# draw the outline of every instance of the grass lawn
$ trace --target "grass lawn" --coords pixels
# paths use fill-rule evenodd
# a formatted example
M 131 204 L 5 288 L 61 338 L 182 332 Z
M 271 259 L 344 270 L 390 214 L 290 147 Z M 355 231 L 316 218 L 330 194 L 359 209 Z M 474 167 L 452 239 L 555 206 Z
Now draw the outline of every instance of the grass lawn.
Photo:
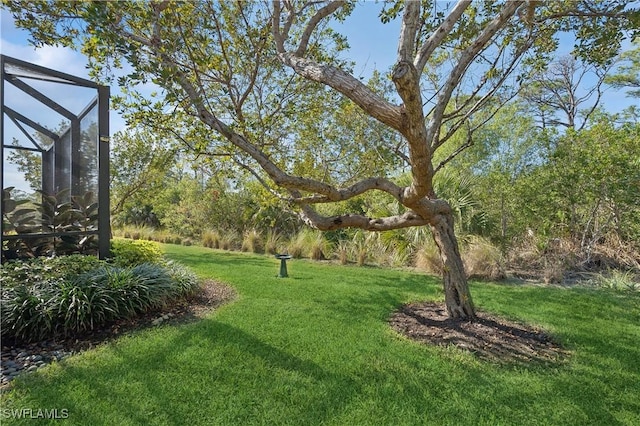
M 13 424 L 6 409 L 68 409 L 66 424 L 91 425 L 212 425 L 284 424 L 299 425 L 441 425 L 640 425 L 640 294 L 600 290 L 547 288 L 474 283 L 471 288 L 478 308 L 545 327 L 573 352 L 570 358 L 560 365 L 500 365 L 483 362 L 457 349 L 428 347 L 416 344 L 392 332 L 385 321 L 401 303 L 417 300 L 441 300 L 442 292 L 438 280 L 405 271 L 338 266 L 300 260 L 288 261 L 289 279 L 276 278 L 279 262 L 272 257 L 214 251 L 202 248 L 166 245 L 168 255 L 194 269 L 200 276 L 217 278 L 236 287 L 239 297 L 198 323 L 162 326 L 141 331 L 18 379 L 14 390 L 3 396 L 2 424 Z

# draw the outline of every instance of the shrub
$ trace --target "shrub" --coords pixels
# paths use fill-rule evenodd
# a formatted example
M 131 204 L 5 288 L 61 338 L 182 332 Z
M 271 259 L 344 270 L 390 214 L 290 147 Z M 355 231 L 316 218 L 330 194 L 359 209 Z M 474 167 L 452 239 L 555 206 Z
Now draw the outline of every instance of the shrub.
M 417 248 L 415 256 L 415 267 L 426 272 L 437 275 L 441 275 L 443 271 L 443 267 L 438 248 L 433 242 L 425 242 L 423 245 Z
M 64 283 L 58 290 L 57 304 L 59 321 L 62 322 L 61 326 L 65 333 L 92 330 L 97 326 L 105 323 L 121 316 L 113 292 L 107 287 L 98 282 L 87 281 L 80 279 L 76 279 L 68 283 Z
M 308 243 L 310 258 L 314 260 L 325 260 L 330 253 L 331 249 L 331 245 L 325 238 L 323 233 L 319 231 L 315 231 L 309 234 L 307 245 Z
M 141 301 L 145 307 L 144 310 L 162 308 L 169 299 L 179 296 L 180 294 L 175 287 L 171 277 L 164 268 L 159 265 L 145 263 L 147 264 L 141 264 L 133 268 L 131 272 L 135 277 L 135 286 L 133 286 L 138 292 L 138 297 L 142 297 Z
M 170 261 L 165 264 L 165 267 L 167 272 L 173 281 L 177 294 L 181 296 L 190 296 L 196 293 L 200 286 L 198 278 L 192 271 L 180 264 Z
M 478 278 L 490 280 L 498 280 L 503 279 L 507 276 L 501 263 L 501 257 L 499 249 L 494 246 L 487 240 L 481 237 L 471 237 L 462 251 L 462 255 L 463 261 L 468 277 Z
M 546 284 L 561 284 L 564 280 L 567 269 L 562 259 L 550 259 L 543 258 L 544 263 L 542 268 L 541 275 L 542 281 Z
M 259 253 L 264 253 L 264 242 L 260 234 L 257 230 L 253 229 L 246 232 L 243 239 L 242 244 L 241 250 L 246 252 Z
M 229 230 L 222 233 L 220 240 L 220 249 L 227 250 L 238 250 L 241 246 L 241 241 L 239 235 L 235 231 Z
M 95 256 L 80 255 L 76 254 L 77 255 L 62 256 L 54 258 L 45 259 L 44 262 L 48 262 L 52 269 L 56 271 L 62 277 L 70 277 L 75 275 L 79 275 L 83 273 L 100 267 L 103 262 Z
M 336 248 L 335 253 L 337 254 L 339 262 L 343 265 L 344 265 L 348 264 L 349 260 L 349 256 L 350 248 L 349 242 L 345 240 L 340 240 Z
M 619 291 L 635 291 L 640 290 L 640 277 L 631 271 L 610 270 L 606 272 L 594 274 L 592 278 L 588 281 L 592 284 L 598 287 L 616 290 Z
M 367 252 L 365 260 L 370 259 L 376 264 L 380 266 L 402 266 L 402 262 L 406 259 L 404 255 L 405 252 L 394 244 L 398 241 L 389 240 L 386 244 L 381 237 L 384 234 L 376 233 L 368 234 L 364 242 L 359 248 Z
M 387 264 L 392 267 L 404 267 L 409 265 L 410 261 L 410 253 L 406 250 L 401 250 L 393 248 L 388 249 L 388 255 L 386 259 Z
M 59 333 L 69 334 L 91 330 L 113 320 L 127 317 L 165 306 L 170 300 L 194 294 L 199 287 L 198 278 L 182 265 L 168 262 L 162 264 L 145 263 L 130 267 L 119 266 L 96 260 L 74 259 L 57 260 L 53 259 L 38 259 L 1 265 L 3 283 L 0 302 L 0 323 L 2 337 L 28 341 L 53 336 Z M 58 262 L 62 269 L 52 269 L 48 263 Z M 98 265 L 92 269 L 85 271 L 90 265 Z M 13 285 L 3 285 L 11 279 Z
M 51 281 L 60 281 L 96 268 L 102 263 L 96 256 L 75 254 L 74 255 L 55 257 L 40 257 L 24 261 L 11 261 L 3 264 L 0 270 L 0 277 L 3 287 L 10 287 L 18 285 L 30 285 L 43 283 Z
M 114 239 L 111 243 L 111 252 L 114 264 L 125 267 L 128 266 L 135 266 L 144 263 L 159 263 L 162 259 L 162 252 L 158 244 L 150 241 Z
M 174 244 L 179 244 L 183 241 L 181 237 L 164 229 L 159 229 L 147 226 L 142 226 L 142 227 L 130 225 L 125 225 L 121 227 L 113 229 L 113 236 L 129 239 L 154 241 L 162 243 Z
M 293 258 L 298 259 L 304 257 L 304 242 L 300 239 L 299 234 L 289 242 L 287 246 L 287 251 Z
M 373 243 L 373 239 L 376 238 L 376 235 L 371 233 L 366 233 L 362 231 L 358 230 L 354 235 L 352 241 L 352 245 L 355 259 L 358 266 L 363 266 L 370 260 L 371 256 L 371 250 Z
M 205 231 L 202 235 L 201 241 L 203 246 L 206 247 L 216 249 L 220 248 L 220 235 L 217 231 L 212 230 L 208 231 Z
M 0 323 L 2 336 L 15 337 L 19 339 L 39 339 L 56 331 L 56 322 L 57 313 L 55 296 L 50 286 L 46 284 L 36 284 L 32 285 L 19 285 L 14 287 L 2 289 L 0 304 Z
M 273 231 L 269 231 L 266 238 L 265 245 L 265 252 L 272 255 L 279 253 L 278 248 L 282 244 L 282 239 L 281 235 Z
M 369 254 L 367 249 L 366 246 L 360 246 L 356 248 L 356 262 L 358 266 L 364 266 L 367 262 L 369 258 Z
M 137 280 L 130 268 L 109 267 L 95 270 L 78 279 L 78 281 L 90 282 L 109 289 L 113 296 L 114 306 L 113 308 L 118 318 L 126 318 L 145 311 L 147 306 L 144 302 L 144 298 L 139 296 L 139 291 L 135 290 L 137 286 Z
M 308 257 L 315 260 L 325 260 L 331 249 L 331 245 L 325 238 L 322 232 L 315 230 L 303 229 L 288 243 L 287 248 L 289 254 L 294 258 Z

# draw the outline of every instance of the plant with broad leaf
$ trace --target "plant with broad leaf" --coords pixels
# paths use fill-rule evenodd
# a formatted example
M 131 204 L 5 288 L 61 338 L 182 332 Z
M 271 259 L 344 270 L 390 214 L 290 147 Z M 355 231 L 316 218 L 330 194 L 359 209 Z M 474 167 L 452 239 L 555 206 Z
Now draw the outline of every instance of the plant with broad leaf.
M 53 195 L 46 194 L 41 191 L 37 191 L 41 196 L 41 203 L 33 203 L 29 200 L 17 200 L 12 198 L 11 192 L 14 187 L 4 188 L 2 197 L 3 227 L 5 235 L 18 235 L 25 234 L 24 238 L 11 239 L 6 241 L 3 247 L 3 258 L 10 259 L 78 253 L 88 254 L 94 252 L 97 246 L 96 234 L 98 219 L 98 206 L 93 192 L 88 192 L 83 195 L 71 196 L 68 188 Z M 41 237 L 31 237 L 41 233 Z

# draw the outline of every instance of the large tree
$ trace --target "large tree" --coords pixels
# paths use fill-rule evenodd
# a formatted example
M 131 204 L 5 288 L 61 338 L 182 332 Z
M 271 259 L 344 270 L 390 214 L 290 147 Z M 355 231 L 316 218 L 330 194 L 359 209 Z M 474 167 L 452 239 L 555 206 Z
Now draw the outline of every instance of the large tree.
M 521 94 L 525 102 L 529 104 L 530 110 L 537 119 L 543 129 L 556 127 L 580 130 L 586 127 L 589 119 L 598 108 L 604 91 L 603 85 L 613 63 L 597 64 L 583 63 L 568 55 L 550 64 L 544 73 L 534 76 L 526 89 Z
M 309 224 L 322 230 L 352 227 L 376 232 L 414 226 L 429 226 L 442 255 L 446 306 L 451 317 L 474 317 L 474 309 L 456 239 L 451 206 L 434 191 L 433 176 L 472 142 L 471 138 L 452 137 L 461 131 L 470 135 L 486 121 L 474 119 L 481 109 L 495 110 L 510 98 L 527 77 L 557 45 L 554 35 L 560 31 L 576 31 L 578 53 L 588 53 L 593 60 L 604 62 L 614 54 L 623 36 L 621 29 L 637 28 L 638 16 L 624 1 L 503 1 L 490 2 L 384 1 L 383 20 L 401 19 L 395 65 L 388 75 L 395 93 L 390 96 L 354 76 L 349 62 L 339 59 L 346 40 L 328 27 L 331 21 L 359 11 L 355 1 L 286 1 L 262 2 L 7 2 L 19 25 L 30 30 L 35 44 L 60 43 L 81 48 L 97 72 L 108 70 L 110 65 L 128 63 L 132 69 L 119 82 L 130 87 L 150 80 L 162 88 L 158 105 L 138 96 L 129 96 L 139 113 L 156 113 L 149 122 L 179 134 L 207 155 L 231 157 L 279 196 L 296 206 Z M 383 127 L 377 144 L 396 155 L 397 164 L 383 174 L 347 181 L 340 180 L 342 168 L 333 166 L 334 174 L 313 173 L 314 167 L 293 167 L 302 147 L 336 156 L 345 139 L 330 131 L 331 112 L 347 99 L 361 110 L 373 126 Z M 318 205 L 349 200 L 370 191 L 384 191 L 402 207 L 400 214 L 373 218 L 358 214 L 324 217 Z M 404 167 L 410 169 L 411 184 L 403 186 L 392 179 L 393 173 Z M 436 156 L 438 150 L 459 140 L 459 145 L 447 148 L 448 156 Z M 313 142 L 304 136 L 317 127 Z M 371 140 L 351 140 L 350 144 L 371 143 Z M 481 116 L 492 117 L 486 110 Z

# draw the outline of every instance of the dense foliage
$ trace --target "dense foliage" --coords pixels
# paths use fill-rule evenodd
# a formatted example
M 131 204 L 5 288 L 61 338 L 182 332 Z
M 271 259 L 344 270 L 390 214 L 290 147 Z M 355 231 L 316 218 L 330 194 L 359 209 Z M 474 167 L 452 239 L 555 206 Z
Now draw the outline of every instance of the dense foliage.
M 2 338 L 30 341 L 61 335 L 67 335 L 94 329 L 115 320 L 126 318 L 165 306 L 175 300 L 195 292 L 199 284 L 195 275 L 180 265 L 162 260 L 157 256 L 158 246 L 149 242 L 130 244 L 119 242 L 114 246 L 116 255 L 111 263 L 89 256 L 77 255 L 6 262 L 0 268 L 0 276 L 2 283 L 0 306 Z
M 46 194 L 39 190 L 34 195 L 37 201 L 27 198 L 14 198 L 12 193 L 14 187 L 3 188 L 2 195 L 2 216 L 4 232 L 20 238 L 7 240 L 2 249 L 2 259 L 24 259 L 40 256 L 50 256 L 70 254 L 74 253 L 93 254 L 97 253 L 97 238 L 98 206 L 95 194 L 90 191 L 80 195 L 74 195 L 67 189 L 51 195 Z M 30 234 L 49 234 L 34 237 Z
M 270 192 L 296 209 L 306 222 L 323 231 L 351 228 L 373 231 L 395 230 L 415 226 L 429 226 L 440 252 L 447 310 L 452 317 L 475 316 L 455 233 L 453 207 L 435 190 L 437 173 L 471 144 L 458 133 L 478 131 L 533 75 L 538 75 L 559 44 L 558 33 L 573 34 L 576 42 L 575 54 L 590 63 L 606 66 L 618 52 L 625 37 L 639 34 L 640 11 L 630 1 L 531 2 L 527 1 L 461 2 L 385 2 L 379 15 L 383 23 L 401 19 L 394 67 L 385 77 L 366 81 L 355 73 L 353 61 L 342 57 L 350 44 L 331 25 L 359 12 L 358 2 L 224 2 L 203 0 L 193 2 L 107 2 L 39 3 L 5 2 L 19 27 L 29 30 L 35 45 L 59 44 L 78 49 L 88 56 L 92 76 L 113 79 L 112 69 L 119 69 L 118 82 L 125 94 L 117 100 L 132 122 L 151 127 L 161 135 L 178 139 L 192 152 L 235 165 L 234 170 L 246 170 Z M 400 205 L 398 214 L 370 216 L 354 211 L 328 217 L 318 206 L 352 199 L 382 191 Z M 151 81 L 161 89 L 148 97 L 137 89 Z M 403 183 L 396 179 L 403 168 L 411 172 Z
M 123 239 L 114 239 L 111 243 L 111 250 L 112 260 L 117 266 L 124 267 L 132 267 L 144 263 L 159 263 L 162 259 L 162 252 L 158 245 L 149 241 L 134 241 Z
M 379 72 L 368 80 L 356 74 L 353 62 L 342 58 L 349 46 L 347 38 L 335 31 L 334 24 L 357 14 L 362 4 L 342 1 L 226 2 L 200 0 L 193 2 L 52 2 L 5 2 L 17 25 L 29 31 L 36 46 L 58 44 L 80 50 L 88 57 L 92 77 L 118 82 L 124 94 L 116 100 L 130 122 L 153 130 L 154 137 L 142 136 L 140 162 L 135 154 L 126 159 L 141 165 L 131 180 L 123 182 L 131 189 L 157 187 L 160 167 L 173 151 L 164 139 L 173 139 L 198 158 L 204 156 L 207 174 L 178 163 L 172 171 L 194 180 L 184 188 L 164 194 L 165 214 L 157 214 L 148 202 L 133 204 L 131 190 L 117 191 L 116 211 L 125 211 L 121 221 L 158 226 L 158 221 L 192 236 L 200 235 L 212 216 L 209 206 L 218 200 L 205 181 L 215 174 L 219 187 L 233 191 L 240 185 L 227 185 L 241 170 L 318 230 L 359 229 L 369 231 L 395 231 L 410 227 L 428 226 L 439 250 L 447 310 L 452 317 L 473 318 L 474 312 L 455 227 L 479 233 L 488 214 L 473 214 L 470 219 L 460 214 L 474 210 L 466 194 L 455 200 L 441 183 L 448 181 L 452 189 L 469 180 L 464 168 L 456 167 L 457 179 L 443 179 L 442 172 L 471 147 L 488 122 L 520 92 L 526 91 L 545 132 L 563 128 L 578 132 L 584 130 L 596 108 L 593 104 L 582 114 L 583 98 L 577 98 L 575 70 L 585 63 L 598 77 L 590 93 L 599 99 L 604 76 L 627 39 L 640 34 L 640 11 L 635 3 L 625 0 L 603 2 L 590 0 L 550 2 L 516 1 L 471 2 L 385 1 L 378 16 L 383 23 L 400 20 L 395 63 L 384 77 Z M 574 37 L 573 58 L 547 66 L 560 44 L 559 37 Z M 584 252 L 600 231 L 594 232 L 589 218 L 578 247 Z M 499 225 L 503 253 L 508 245 L 508 217 L 503 214 Z M 245 219 L 244 212 L 233 202 L 220 218 Z M 563 153 L 552 146 L 533 166 L 538 166 Z M 139 90 L 151 81 L 159 90 L 148 96 Z M 361 199 L 384 202 L 363 210 Z M 149 154 L 159 143 L 165 149 L 162 155 Z M 571 218 L 595 216 L 571 210 Z M 544 231 L 527 227 L 527 233 L 545 236 Z M 222 178 L 214 163 L 232 174 Z M 571 229 L 570 244 L 575 245 L 575 231 Z M 194 189 L 185 204 L 180 198 Z M 539 189 L 534 196 L 546 198 Z
M 631 113 L 608 114 L 599 109 L 582 130 L 541 129 L 522 103 L 514 103 L 494 116 L 484 129 L 474 134 L 474 145 L 454 160 L 453 167 L 440 173 L 434 183 L 438 192 L 448 199 L 455 213 L 457 231 L 461 238 L 461 249 L 467 268 L 473 268 L 467 254 L 473 252 L 478 264 L 484 263 L 492 280 L 504 275 L 505 269 L 553 281 L 560 281 L 566 271 L 640 270 L 640 156 L 640 125 Z M 344 262 L 371 263 L 396 266 L 419 265 L 434 273 L 439 272 L 436 249 L 424 230 L 412 229 L 388 231 L 367 237 L 362 232 L 342 230 L 325 233 L 324 244 L 314 235 L 298 234 L 302 224 L 285 205 L 272 198 L 250 176 L 236 175 L 234 181 L 221 180 L 219 176 L 176 174 L 179 163 L 175 162 L 172 169 L 164 170 L 165 180 L 173 183 L 152 191 L 137 191 L 131 200 L 144 200 L 161 221 L 155 229 L 129 231 L 121 219 L 125 236 L 180 243 L 183 239 L 194 239 L 209 247 L 241 250 L 249 235 L 260 235 L 262 248 L 269 252 L 288 251 L 310 257 L 314 246 L 325 244 L 323 257 L 340 259 Z M 336 215 L 355 210 L 370 216 L 396 214 L 403 210 L 394 200 L 380 193 L 325 207 L 325 214 Z

